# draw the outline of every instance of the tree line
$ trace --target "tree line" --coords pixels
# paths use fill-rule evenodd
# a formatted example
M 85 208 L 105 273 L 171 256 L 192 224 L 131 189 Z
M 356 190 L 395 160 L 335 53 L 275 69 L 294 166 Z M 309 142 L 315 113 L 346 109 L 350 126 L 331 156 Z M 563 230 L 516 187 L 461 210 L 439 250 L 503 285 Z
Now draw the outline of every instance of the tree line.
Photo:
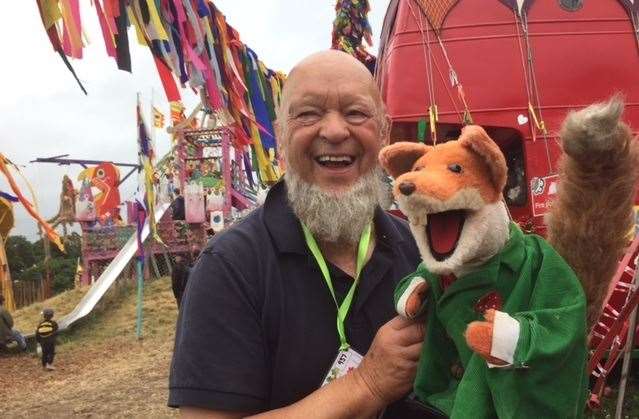
M 5 246 L 11 276 L 13 281 L 41 281 L 45 276 L 46 272 L 44 246 L 42 239 L 31 243 L 25 236 L 8 236 Z M 74 281 L 78 259 L 81 254 L 81 237 L 77 232 L 73 232 L 64 238 L 66 253 L 62 253 L 54 246 L 50 246 L 51 254 L 51 259 L 49 263 L 49 268 L 53 279 L 52 286 L 54 295 L 65 290 L 74 288 Z

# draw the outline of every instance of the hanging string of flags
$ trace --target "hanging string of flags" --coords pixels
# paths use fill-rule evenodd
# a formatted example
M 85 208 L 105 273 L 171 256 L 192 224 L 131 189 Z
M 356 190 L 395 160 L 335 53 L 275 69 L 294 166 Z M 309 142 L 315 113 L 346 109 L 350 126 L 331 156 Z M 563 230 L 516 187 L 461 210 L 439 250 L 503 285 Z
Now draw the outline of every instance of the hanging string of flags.
M 142 206 L 144 211 L 144 217 L 148 217 L 149 221 L 150 233 L 154 240 L 159 243 L 164 244 L 158 233 L 155 212 L 155 205 L 156 201 L 154 183 L 154 166 L 156 157 L 154 144 L 144 121 L 142 111 L 139 95 L 138 94 L 137 107 L 138 141 L 138 153 L 139 163 L 142 169 L 142 174 L 144 189 L 144 195 L 143 202 L 138 202 L 138 205 Z M 140 225 L 144 225 L 144 219 L 140 220 L 140 214 L 138 211 L 138 229 L 140 233 Z M 153 117 L 157 121 L 156 109 L 153 106 Z M 139 252 L 144 252 L 140 248 Z
M 148 47 L 153 57 L 163 88 L 172 110 L 181 106 L 181 98 L 177 83 L 181 86 L 204 91 L 208 106 L 216 115 L 216 120 L 231 127 L 237 147 L 250 146 L 256 156 L 263 182 L 277 181 L 278 173 L 275 169 L 276 149 L 272 122 L 275 118 L 275 106 L 279 103 L 281 90 L 286 75 L 268 69 L 251 49 L 241 42 L 238 32 L 226 22 L 225 17 L 210 0 L 93 0 L 92 4 L 98 17 L 107 54 L 114 59 L 119 69 L 132 72 L 127 29 L 133 25 L 138 44 Z M 82 86 L 67 58 L 82 58 L 85 45 L 79 0 L 37 0 L 43 24 L 54 50 L 58 52 L 84 91 Z
M 165 123 L 164 118 L 164 114 L 154 106 L 152 106 L 153 118 L 153 123 L 155 128 L 164 128 Z
M 368 0 L 338 0 L 335 7 L 336 13 L 336 17 L 333 23 L 332 42 L 332 49 L 343 51 L 357 58 L 368 67 L 371 72 L 374 72 L 376 60 L 374 56 L 367 52 L 363 44 L 364 39 L 369 46 L 372 46 L 372 30 L 367 16 L 370 10 L 370 6 Z
M 44 218 L 39 213 L 37 206 L 26 198 L 22 193 L 9 169 L 11 167 L 21 176 L 25 182 L 28 182 L 22 175 L 17 166 L 14 164 L 1 153 L 0 154 L 0 173 L 2 173 L 6 179 L 15 197 L 7 193 L 2 194 L 3 198 L 7 198 L 14 202 L 16 198 L 23 206 L 27 212 L 39 225 L 52 243 L 55 244 L 60 251 L 64 252 L 64 246 L 58 234 Z M 27 186 L 32 190 L 31 186 L 27 183 Z

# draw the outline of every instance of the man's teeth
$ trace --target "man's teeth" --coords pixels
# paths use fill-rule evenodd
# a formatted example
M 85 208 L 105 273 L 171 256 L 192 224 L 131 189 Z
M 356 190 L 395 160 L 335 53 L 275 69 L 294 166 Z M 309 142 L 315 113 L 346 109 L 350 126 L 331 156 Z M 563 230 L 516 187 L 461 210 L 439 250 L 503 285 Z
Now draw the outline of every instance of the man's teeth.
M 351 164 L 354 160 L 354 158 L 350 156 L 319 156 L 317 159 L 319 163 L 326 163 L 330 162 L 341 163 L 346 163 Z

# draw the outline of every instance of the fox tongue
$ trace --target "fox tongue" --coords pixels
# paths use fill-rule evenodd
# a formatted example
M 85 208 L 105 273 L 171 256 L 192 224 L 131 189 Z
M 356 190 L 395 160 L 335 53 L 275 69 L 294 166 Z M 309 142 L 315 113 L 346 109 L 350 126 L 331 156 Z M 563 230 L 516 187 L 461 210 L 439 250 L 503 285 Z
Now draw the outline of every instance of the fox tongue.
M 436 256 L 447 256 L 453 253 L 455 249 L 462 230 L 465 218 L 463 210 L 455 210 L 438 213 L 428 214 L 427 230 L 430 247 L 434 252 Z

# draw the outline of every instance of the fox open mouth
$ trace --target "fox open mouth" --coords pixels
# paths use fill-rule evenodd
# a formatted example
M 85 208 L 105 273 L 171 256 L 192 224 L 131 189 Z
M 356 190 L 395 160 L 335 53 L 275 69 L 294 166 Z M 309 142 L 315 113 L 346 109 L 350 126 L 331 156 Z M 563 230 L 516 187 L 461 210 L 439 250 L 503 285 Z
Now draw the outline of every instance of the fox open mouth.
M 438 213 L 428 214 L 428 219 L 426 227 L 426 232 L 430 250 L 434 258 L 438 261 L 443 261 L 454 253 L 463 229 L 467 213 L 463 210 L 452 210 Z

